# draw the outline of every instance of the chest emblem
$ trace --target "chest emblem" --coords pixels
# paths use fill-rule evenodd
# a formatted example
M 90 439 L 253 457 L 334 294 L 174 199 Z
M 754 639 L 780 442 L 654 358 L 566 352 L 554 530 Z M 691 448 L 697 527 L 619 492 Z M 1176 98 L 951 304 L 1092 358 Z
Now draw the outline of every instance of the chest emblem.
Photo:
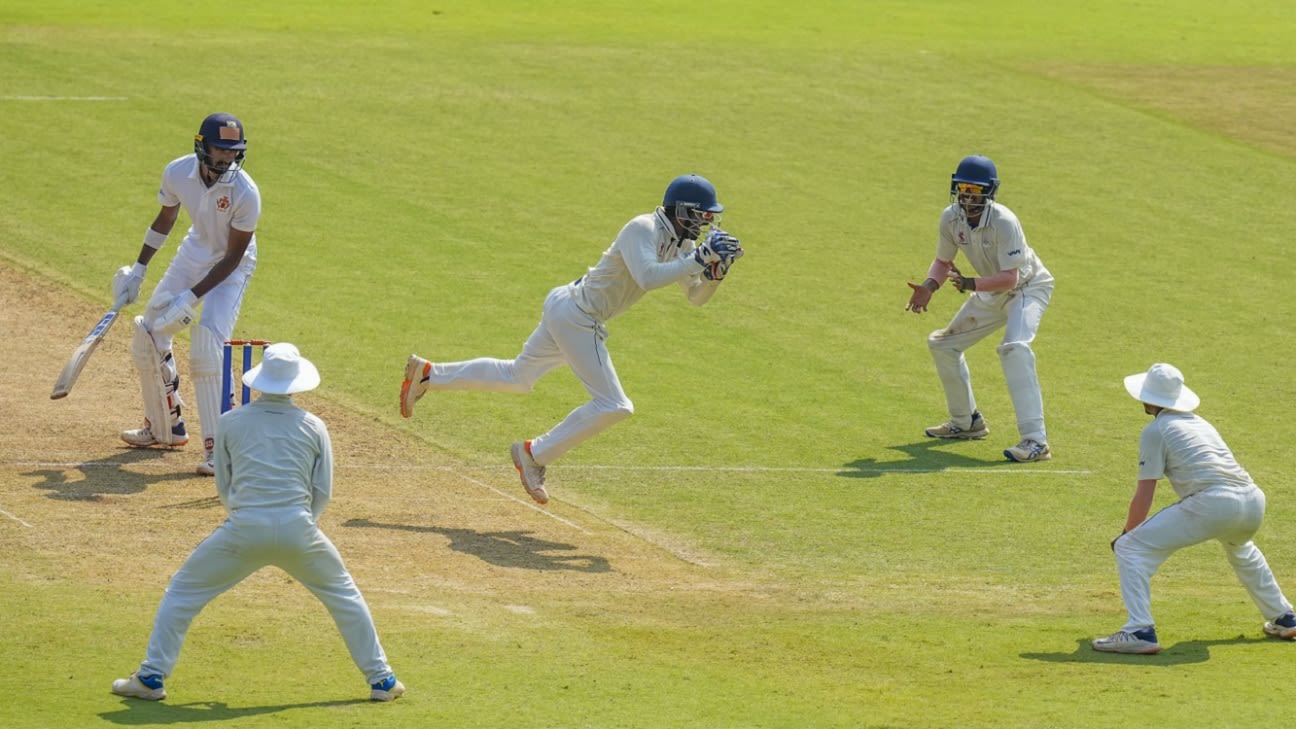
M 217 211 L 222 212 L 227 212 L 231 206 L 231 198 L 227 195 L 222 195 L 218 200 L 216 204 Z

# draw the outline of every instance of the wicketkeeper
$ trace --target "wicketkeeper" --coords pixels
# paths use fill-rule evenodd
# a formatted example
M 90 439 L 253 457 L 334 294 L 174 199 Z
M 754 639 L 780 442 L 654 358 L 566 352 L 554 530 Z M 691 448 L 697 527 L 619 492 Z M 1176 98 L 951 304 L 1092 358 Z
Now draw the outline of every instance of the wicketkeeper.
M 228 113 L 215 113 L 204 119 L 194 140 L 194 151 L 166 165 L 158 194 L 161 209 L 146 232 L 136 264 L 122 268 L 112 277 L 114 300 L 124 295 L 129 304 L 138 298 L 149 262 L 167 239 L 183 205 L 192 222 L 172 262 L 155 289 L 144 314 L 136 317 L 130 352 L 140 378 L 144 412 L 143 427 L 122 431 L 121 438 L 133 447 L 183 447 L 189 438 L 182 412 L 178 370 L 171 350 L 175 333 L 197 321 L 191 333 L 190 363 L 205 453 L 197 468 L 198 475 L 214 475 L 213 448 L 217 420 L 221 412 L 223 344 L 232 335 L 245 290 L 256 265 L 255 229 L 262 209 L 259 188 L 242 168 L 247 146 L 243 123 Z
M 718 227 L 722 206 L 711 182 L 697 175 L 684 175 L 670 182 L 660 207 L 629 220 L 595 266 L 571 283 L 553 288 L 546 298 L 540 322 L 515 359 L 480 358 L 462 362 L 434 363 L 413 354 L 408 358 L 401 390 L 401 415 L 411 418 L 416 401 L 429 390 L 486 390 L 526 394 L 540 377 L 560 365 L 568 365 L 592 397 L 544 434 L 511 445 L 511 457 L 527 493 L 540 505 L 549 501 L 545 485 L 546 467 L 572 448 L 633 414 L 633 405 L 622 388 L 606 345 L 606 322 L 626 311 L 650 290 L 677 283 L 693 305 L 701 306 L 710 299 L 743 251 L 738 239 Z

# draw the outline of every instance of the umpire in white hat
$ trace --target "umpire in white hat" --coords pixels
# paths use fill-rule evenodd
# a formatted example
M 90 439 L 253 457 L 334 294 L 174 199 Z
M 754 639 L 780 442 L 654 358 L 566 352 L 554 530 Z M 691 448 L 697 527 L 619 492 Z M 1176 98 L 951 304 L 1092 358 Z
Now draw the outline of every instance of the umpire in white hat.
M 312 390 L 320 384 L 319 371 L 290 343 L 268 345 L 261 363 L 244 374 L 242 382 L 261 393 L 254 402 L 221 415 L 216 433 L 214 458 L 217 493 L 230 516 L 206 539 L 197 546 L 171 580 L 161 601 L 143 662 L 130 677 L 113 681 L 113 693 L 149 700 L 166 698 L 163 681 L 171 674 L 192 620 L 209 602 L 264 566 L 276 565 L 312 592 L 327 608 L 342 635 L 354 662 L 365 675 L 372 701 L 389 701 L 402 695 L 405 689 L 389 666 L 366 603 L 335 548 L 317 526 L 332 492 L 332 458 L 330 437 L 322 419 L 294 404 L 292 394 Z
M 1268 635 L 1289 640 L 1296 639 L 1296 615 L 1281 591 L 1263 554 L 1252 541 L 1265 514 L 1265 495 L 1238 462 L 1213 426 L 1194 412 L 1201 400 L 1184 382 L 1183 374 L 1170 364 L 1157 363 L 1146 372 L 1125 377 L 1125 388 L 1154 419 L 1141 431 L 1138 478 L 1124 530 L 1111 544 L 1116 557 L 1123 601 L 1128 613 L 1128 622 L 1116 633 L 1093 641 L 1093 649 L 1104 652 L 1150 654 L 1161 650 L 1151 612 L 1150 578 L 1174 551 L 1212 539 L 1219 541 L 1231 566 L 1264 618 L 1263 631 Z M 1157 482 L 1167 478 L 1180 500 L 1148 518 Z

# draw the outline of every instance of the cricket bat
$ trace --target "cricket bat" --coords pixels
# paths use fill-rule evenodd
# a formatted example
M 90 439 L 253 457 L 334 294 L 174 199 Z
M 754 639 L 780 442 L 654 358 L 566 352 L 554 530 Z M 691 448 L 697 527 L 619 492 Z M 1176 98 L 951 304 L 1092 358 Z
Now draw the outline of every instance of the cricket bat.
M 124 297 L 117 300 L 112 307 L 99 321 L 72 354 L 60 373 L 50 396 L 51 399 L 60 399 L 66 397 L 79 377 L 88 360 L 116 320 L 120 310 L 126 303 Z

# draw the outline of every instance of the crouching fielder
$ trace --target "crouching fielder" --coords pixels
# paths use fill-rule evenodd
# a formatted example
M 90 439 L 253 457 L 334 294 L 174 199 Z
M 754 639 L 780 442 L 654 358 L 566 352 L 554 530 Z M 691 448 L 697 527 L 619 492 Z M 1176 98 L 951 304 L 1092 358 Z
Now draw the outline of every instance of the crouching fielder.
M 143 427 L 124 430 L 120 437 L 132 447 L 181 447 L 190 439 L 182 413 L 178 369 L 171 350 L 175 334 L 197 321 L 191 333 L 190 362 L 205 453 L 196 470 L 199 475 L 214 475 L 213 448 L 216 423 L 221 411 L 221 373 L 223 345 L 233 332 L 245 290 L 256 264 L 255 228 L 262 208 L 258 187 L 242 168 L 247 144 L 242 123 L 229 113 L 209 114 L 194 139 L 194 151 L 167 164 L 158 194 L 161 209 L 147 231 L 135 265 L 121 268 L 113 278 L 114 300 L 124 297 L 129 304 L 138 298 L 148 263 L 165 242 L 177 220 L 182 204 L 192 221 L 179 250 L 151 296 L 144 314 L 135 318 L 131 352 L 140 380 L 144 411 Z M 201 318 L 196 309 L 202 301 Z
M 657 210 L 634 217 L 623 228 L 595 266 L 573 282 L 550 290 L 539 323 L 514 359 L 480 358 L 462 362 L 434 363 L 412 354 L 407 361 L 399 406 L 404 417 L 411 417 L 416 401 L 429 390 L 486 390 L 526 394 L 541 376 L 561 365 L 569 366 L 592 398 L 542 435 L 511 445 L 511 456 L 526 492 L 540 505 L 548 502 L 545 480 L 546 467 L 574 447 L 633 414 L 633 405 L 622 388 L 605 343 L 609 335 L 605 323 L 627 310 L 650 290 L 678 283 L 691 303 L 700 306 L 710 300 L 734 261 L 744 253 L 737 239 L 717 227 L 722 207 L 712 183 L 697 175 L 685 175 L 671 181 Z
M 191 622 L 209 602 L 264 566 L 276 565 L 310 590 L 326 606 L 342 635 L 354 662 L 367 678 L 371 700 L 388 701 L 401 696 L 405 689 L 389 667 L 366 603 L 331 541 L 318 529 L 318 521 L 330 499 L 332 487 L 331 440 L 322 420 L 294 404 L 290 395 L 314 389 L 320 382 L 318 370 L 289 343 L 276 343 L 266 348 L 262 362 L 243 375 L 243 383 L 262 393 L 252 404 L 229 411 L 220 421 L 215 456 L 217 493 L 230 516 L 205 540 L 197 546 L 171 580 L 159 607 L 145 656 L 137 672 L 112 684 L 114 694 L 149 700 L 165 699 L 164 680 L 172 673 Z
M 1266 499 L 1212 425 L 1192 412 L 1201 401 L 1185 384 L 1179 369 L 1159 362 L 1145 372 L 1124 378 L 1126 389 L 1154 419 L 1141 431 L 1138 479 L 1124 531 L 1113 541 L 1122 595 L 1129 621 L 1117 633 L 1092 641 L 1093 650 L 1117 653 L 1152 654 L 1161 650 L 1151 612 L 1150 579 L 1173 552 L 1212 539 L 1219 541 L 1233 570 L 1264 618 L 1263 631 L 1268 635 L 1289 640 L 1296 639 L 1296 615 L 1280 589 L 1265 558 L 1252 540 L 1265 515 Z M 1157 481 L 1167 477 L 1180 500 L 1147 519 Z

